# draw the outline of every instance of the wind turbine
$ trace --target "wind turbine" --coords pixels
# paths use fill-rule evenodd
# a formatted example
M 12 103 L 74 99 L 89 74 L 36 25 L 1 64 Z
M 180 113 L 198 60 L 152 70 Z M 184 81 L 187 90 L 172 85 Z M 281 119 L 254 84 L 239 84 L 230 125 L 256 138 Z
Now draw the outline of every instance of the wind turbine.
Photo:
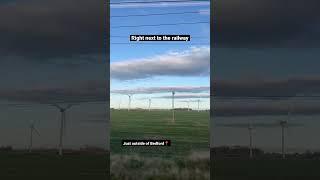
M 66 132 L 66 115 L 65 117 L 66 110 L 70 109 L 74 104 L 70 104 L 65 107 L 64 108 L 56 104 L 53 104 L 53 106 L 57 107 L 59 110 L 61 114 L 61 122 L 60 129 L 59 146 L 59 155 L 62 156 L 63 154 L 63 137 L 65 136 Z
M 174 99 L 175 91 L 172 91 L 172 112 L 173 114 L 172 121 L 175 122 L 175 114 L 174 103 Z
M 282 147 L 282 158 L 285 159 L 285 141 L 284 128 L 286 127 L 287 123 L 287 121 L 283 120 L 281 120 L 280 123 L 281 128 L 281 132 L 282 138 L 281 137 Z
M 200 112 L 200 99 L 197 100 L 198 104 L 198 112 Z
M 217 127 L 222 127 L 239 128 L 247 128 L 249 133 L 249 156 L 251 160 L 253 157 L 253 134 L 254 126 L 261 126 L 265 126 L 265 124 L 259 123 L 259 124 L 257 123 L 254 125 L 251 123 L 245 124 L 247 123 L 236 123 L 232 124 L 217 124 Z
M 29 129 L 30 127 L 30 139 L 29 150 L 30 154 L 32 152 L 33 142 L 33 132 L 35 132 L 39 137 L 40 135 L 40 134 L 38 130 L 36 129 L 34 124 L 36 123 L 33 121 L 30 126 Z
M 187 102 L 188 110 L 189 112 L 190 110 L 190 101 L 188 100 L 189 101 L 185 101 Z
M 288 124 L 290 119 L 291 113 L 291 104 L 289 104 L 288 109 L 287 120 L 282 120 L 280 121 L 281 131 L 281 139 L 282 159 L 285 159 L 286 152 L 285 151 L 285 132 L 284 134 L 285 128 L 288 128 Z
M 148 109 L 150 112 L 151 108 L 151 98 L 148 99 L 149 104 Z
M 251 122 L 248 127 L 249 133 L 249 155 L 251 159 L 253 157 L 252 144 L 252 132 L 253 128 Z
M 131 94 L 127 94 L 128 98 L 129 98 L 128 105 L 128 111 L 130 111 L 131 107 L 131 101 L 132 95 Z

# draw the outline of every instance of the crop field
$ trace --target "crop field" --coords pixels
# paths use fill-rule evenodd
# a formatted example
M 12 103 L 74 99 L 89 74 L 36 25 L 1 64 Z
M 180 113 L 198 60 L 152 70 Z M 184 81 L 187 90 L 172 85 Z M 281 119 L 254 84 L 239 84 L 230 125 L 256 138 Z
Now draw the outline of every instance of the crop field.
M 172 122 L 172 112 L 168 110 L 148 111 L 138 110 L 134 111 L 118 110 L 113 110 L 111 113 L 111 149 L 114 154 L 123 153 L 127 154 L 134 153 L 153 156 L 169 157 L 174 156 L 181 156 L 189 154 L 195 151 L 209 151 L 209 112 L 203 111 L 198 112 L 196 111 L 175 111 L 175 122 Z M 167 139 L 171 140 L 171 147 L 121 147 L 121 139 Z
M 67 155 L 60 157 L 54 154 L 44 153 L 39 154 L 33 153 L 34 154 L 10 152 L 12 153 L 0 153 L 0 157 L 1 161 L 0 166 L 0 179 L 13 180 L 29 179 L 38 180 L 44 180 L 42 179 L 51 180 L 66 180 L 75 179 L 79 180 L 90 179 L 95 180 L 108 179 L 109 169 L 109 159 L 107 155 Z
M 152 110 L 154 111 L 136 110 L 129 111 L 123 110 L 112 110 L 111 115 L 111 180 L 133 179 L 151 179 L 155 180 L 170 179 L 168 180 L 183 179 L 208 180 L 210 163 L 209 152 L 209 112 L 203 111 L 175 111 L 175 122 L 172 121 L 172 112 L 168 110 Z M 171 140 L 171 146 L 157 147 L 121 147 L 121 139 L 167 139 Z

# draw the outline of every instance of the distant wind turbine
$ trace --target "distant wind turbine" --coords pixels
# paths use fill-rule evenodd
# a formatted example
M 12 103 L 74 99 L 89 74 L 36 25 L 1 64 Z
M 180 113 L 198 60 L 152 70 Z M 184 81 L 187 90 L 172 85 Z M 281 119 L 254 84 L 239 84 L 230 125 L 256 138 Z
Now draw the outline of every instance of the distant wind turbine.
M 266 124 L 259 123 L 259 124 L 257 123 L 253 125 L 252 123 L 247 123 L 249 124 L 243 123 L 236 123 L 232 124 L 217 124 L 218 128 L 220 125 L 220 127 L 224 127 L 239 128 L 247 128 L 249 133 L 249 157 L 252 158 L 253 158 L 253 134 L 254 126 L 260 126 L 262 127 L 266 125 Z
M 148 99 L 149 104 L 148 109 L 150 112 L 151 108 L 151 98 Z
M 290 119 L 291 113 L 291 104 L 289 104 L 288 109 L 287 120 L 282 120 L 280 121 L 281 131 L 281 146 L 282 154 L 282 158 L 285 159 L 286 152 L 285 151 L 285 132 L 284 134 L 285 128 L 288 128 L 288 124 Z
M 131 107 L 131 101 L 132 95 L 131 94 L 127 94 L 128 98 L 129 98 L 128 105 L 128 111 L 130 111 Z
M 187 102 L 188 110 L 189 112 L 190 110 L 190 101 L 188 100 L 189 101 L 185 101 Z
M 61 122 L 60 129 L 59 146 L 59 155 L 62 156 L 63 154 L 63 137 L 65 136 L 66 130 L 66 114 L 65 116 L 66 110 L 67 110 L 71 108 L 74 104 L 70 104 L 65 107 L 64 108 L 56 104 L 54 104 L 52 105 L 56 107 L 60 110 L 61 114 Z
M 30 141 L 29 148 L 29 152 L 32 152 L 33 144 L 33 132 L 35 132 L 39 137 L 40 135 L 39 131 L 35 128 L 35 122 L 33 121 L 30 126 L 29 129 L 30 127 Z
M 174 99 L 175 91 L 172 91 L 172 112 L 173 114 L 172 121 L 175 122 L 175 114 L 174 103 Z

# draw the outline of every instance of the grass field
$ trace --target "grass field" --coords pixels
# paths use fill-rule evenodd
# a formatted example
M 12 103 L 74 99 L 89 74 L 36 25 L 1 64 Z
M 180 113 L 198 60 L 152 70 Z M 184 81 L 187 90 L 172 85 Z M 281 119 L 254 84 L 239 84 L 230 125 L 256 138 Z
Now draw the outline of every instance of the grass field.
M 113 110 L 111 113 L 111 124 L 112 128 L 111 133 L 111 145 L 112 153 L 116 154 L 121 153 L 137 153 L 145 155 L 167 157 L 188 155 L 194 151 L 209 151 L 209 112 L 201 111 L 203 112 L 191 111 L 176 111 L 175 122 L 172 122 L 172 112 L 167 110 L 157 111 L 131 111 L 129 112 L 125 110 Z M 171 147 L 121 147 L 121 139 L 145 139 L 152 138 L 156 138 L 171 139 Z
M 128 112 L 127 110 L 113 110 L 111 114 L 111 174 L 112 180 L 138 179 L 163 180 L 186 180 L 190 179 L 199 180 L 208 180 L 210 163 L 209 152 L 209 112 L 201 111 L 202 112 L 192 111 L 175 111 L 175 122 L 172 122 L 172 112 L 168 110 L 149 111 L 137 110 Z M 121 139 L 171 139 L 171 147 L 121 147 Z
M 60 157 L 54 154 L 44 154 L 12 153 L 0 153 L 0 179 L 7 180 L 19 180 L 23 179 L 44 180 L 68 180 L 73 179 L 82 180 L 86 180 L 90 179 L 95 180 L 107 180 L 109 172 L 109 159 L 107 155 L 67 155 Z

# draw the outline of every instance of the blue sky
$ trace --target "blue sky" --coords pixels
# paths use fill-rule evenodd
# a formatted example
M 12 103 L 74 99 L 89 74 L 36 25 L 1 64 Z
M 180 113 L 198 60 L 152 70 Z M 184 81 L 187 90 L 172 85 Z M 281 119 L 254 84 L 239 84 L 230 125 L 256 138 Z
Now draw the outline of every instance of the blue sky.
M 154 4 L 134 6 L 111 6 L 111 27 L 110 31 L 111 41 L 111 90 L 156 87 L 162 87 L 191 86 L 195 87 L 202 86 L 209 86 L 209 75 L 201 72 L 209 71 L 209 67 L 195 67 L 194 71 L 188 66 L 184 67 L 191 73 L 183 73 L 184 70 L 182 66 L 181 72 L 169 72 L 176 71 L 165 66 L 181 65 L 179 63 L 175 64 L 178 59 L 184 64 L 183 57 L 185 56 L 194 59 L 194 64 L 197 64 L 197 58 L 193 58 L 195 52 L 192 48 L 198 48 L 198 54 L 205 53 L 203 57 L 209 57 L 209 51 L 206 51 L 210 44 L 209 37 L 209 2 L 202 2 L 200 3 L 169 3 L 164 5 Z M 191 35 L 191 42 L 154 42 L 147 44 L 149 42 L 142 42 L 146 44 L 128 41 L 131 34 L 186 34 Z M 161 95 L 169 95 L 165 92 L 160 94 L 148 94 L 134 95 L 132 102 L 132 107 L 141 107 L 143 108 L 147 106 L 147 102 L 144 98 L 156 97 Z M 121 101 L 121 108 L 127 108 L 128 98 L 129 97 L 111 93 L 111 107 L 118 107 Z M 191 23 L 195 22 L 200 24 L 177 25 L 171 26 L 141 27 L 119 28 L 119 26 L 124 26 L 154 24 Z M 171 102 L 164 99 L 154 99 L 152 104 L 154 108 L 171 108 Z M 134 74 L 139 74 L 138 78 L 132 77 L 118 78 L 115 76 L 116 72 L 122 77 L 131 75 L 127 72 L 123 72 L 127 67 L 130 72 L 130 66 Z M 205 109 L 209 109 L 209 100 L 204 98 L 201 108 Z M 152 14 L 163 14 L 170 13 L 165 15 L 118 17 L 117 16 Z M 156 72 L 153 74 L 152 70 L 146 70 L 146 67 L 142 67 L 145 61 L 150 63 L 150 69 L 154 68 Z M 184 107 L 187 103 L 176 100 L 176 107 Z M 168 60 L 168 65 L 164 65 L 159 62 Z M 169 14 L 172 13 L 180 13 L 181 11 L 185 14 Z M 122 66 L 115 66 L 119 63 L 123 63 Z M 205 60 L 209 65 L 209 58 Z M 149 75 L 140 75 L 145 72 Z M 186 95 L 191 93 L 180 93 Z M 128 43 L 126 44 L 116 44 L 118 43 Z M 134 65 L 137 61 L 139 65 Z M 186 60 L 185 63 L 191 63 Z M 162 65 L 165 68 L 161 70 Z

